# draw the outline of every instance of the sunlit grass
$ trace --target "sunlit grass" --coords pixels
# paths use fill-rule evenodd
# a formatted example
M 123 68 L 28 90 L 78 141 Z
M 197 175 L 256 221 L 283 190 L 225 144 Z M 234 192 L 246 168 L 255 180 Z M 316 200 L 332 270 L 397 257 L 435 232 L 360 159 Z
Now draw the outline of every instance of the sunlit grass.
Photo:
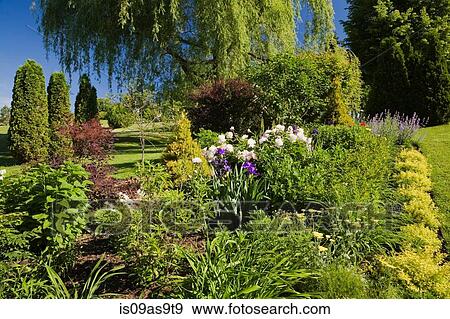
M 114 155 L 110 162 L 117 170 L 115 173 L 115 177 L 122 178 L 133 177 L 136 163 L 141 162 L 141 152 L 139 136 L 139 129 L 135 126 L 127 128 L 114 130 L 116 141 L 114 145 L 115 149 Z M 166 131 L 170 128 L 163 123 L 157 123 L 150 126 L 146 129 L 146 137 L 145 160 L 156 161 L 160 161 L 167 144 L 170 140 L 173 133 Z
M 7 173 L 6 172 L 6 176 L 15 174 L 19 172 L 20 170 L 20 165 L 17 165 L 16 162 L 11 155 L 8 148 L 8 136 L 7 138 L 8 127 L 6 126 L 0 126 L 0 169 L 6 169 Z
M 120 178 L 134 177 L 135 167 L 136 163 L 140 162 L 141 158 L 141 151 L 139 139 L 139 129 L 135 126 L 114 130 L 115 136 L 114 152 L 110 162 L 116 170 L 114 176 Z M 167 144 L 170 140 L 172 136 L 171 129 L 172 125 L 164 123 L 154 123 L 146 128 L 146 137 L 145 160 L 156 161 L 160 161 Z M 7 175 L 11 175 L 20 172 L 21 165 L 17 165 L 10 153 L 8 147 L 7 132 L 8 126 L 0 126 L 0 169 L 7 169 Z
M 445 225 L 444 229 L 444 233 L 450 249 L 450 124 L 439 126 L 426 128 L 421 130 L 423 138 L 420 144 L 422 150 L 427 157 L 432 166 L 433 197 L 441 212 L 443 217 L 443 221 Z

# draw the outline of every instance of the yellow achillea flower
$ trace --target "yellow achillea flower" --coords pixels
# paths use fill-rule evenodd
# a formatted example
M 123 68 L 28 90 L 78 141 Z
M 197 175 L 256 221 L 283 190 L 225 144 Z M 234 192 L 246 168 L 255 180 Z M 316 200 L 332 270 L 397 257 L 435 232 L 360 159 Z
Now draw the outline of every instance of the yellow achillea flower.
M 313 231 L 312 233 L 315 238 L 318 239 L 323 239 L 323 234 L 319 232 Z
M 319 251 L 320 253 L 328 251 L 328 248 L 322 246 L 318 246 Z

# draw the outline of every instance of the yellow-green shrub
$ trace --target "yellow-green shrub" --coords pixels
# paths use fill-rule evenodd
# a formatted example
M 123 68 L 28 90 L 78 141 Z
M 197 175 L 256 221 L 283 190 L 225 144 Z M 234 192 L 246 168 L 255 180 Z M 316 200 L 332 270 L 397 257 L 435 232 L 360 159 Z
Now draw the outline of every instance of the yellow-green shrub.
M 416 250 L 418 249 L 429 252 L 431 254 L 439 252 L 442 244 L 435 231 L 434 231 L 422 224 L 410 224 L 412 225 L 403 226 L 400 231 L 400 235 L 402 239 L 402 245 L 404 249 L 409 250 Z
M 403 172 L 409 171 L 417 173 L 425 176 L 429 176 L 430 174 L 430 168 L 426 161 L 416 161 L 412 159 L 405 159 L 405 160 L 397 162 L 395 166 L 395 168 L 399 171 L 405 171 Z
M 424 251 L 406 250 L 392 257 L 383 257 L 379 259 L 385 268 L 395 270 L 398 280 L 403 283 L 409 294 L 429 297 L 450 298 L 450 268 L 448 264 L 440 266 L 443 260 L 443 254 L 433 254 L 426 250 Z
M 413 188 L 426 192 L 431 191 L 431 187 L 432 185 L 431 181 L 429 177 L 425 175 L 411 171 L 401 171 L 397 176 L 397 182 L 401 189 L 402 188 Z
M 400 252 L 392 256 L 384 256 L 379 259 L 385 271 L 394 273 L 399 281 L 406 288 L 407 296 L 431 297 L 450 298 L 450 263 L 443 263 L 447 256 L 441 252 L 442 243 L 436 233 L 439 226 L 438 212 L 428 192 L 431 190 L 430 168 L 425 157 L 419 152 L 415 150 L 403 150 L 398 157 L 396 168 L 399 172 L 397 176 L 398 194 L 403 203 L 404 212 L 413 218 L 415 223 L 402 227 L 399 234 L 402 239 Z
M 202 153 L 200 146 L 192 137 L 190 128 L 191 123 L 183 112 L 177 124 L 175 140 L 170 144 L 169 144 L 163 157 L 169 172 L 172 175 L 175 186 L 179 186 L 192 178 L 195 174 L 210 175 L 210 169 L 208 164 Z M 201 159 L 201 163 L 194 163 L 193 160 L 195 158 Z
M 437 230 L 440 225 L 437 209 L 429 193 L 424 192 L 416 189 L 402 189 L 399 193 L 405 196 L 408 200 L 404 204 L 403 208 L 406 213 L 413 217 L 416 222 L 423 223 L 432 229 Z
M 423 154 L 416 150 L 412 149 L 405 149 L 400 152 L 400 153 L 398 157 L 398 162 L 404 162 L 409 160 L 410 161 L 418 163 L 424 163 L 428 165 L 426 157 Z

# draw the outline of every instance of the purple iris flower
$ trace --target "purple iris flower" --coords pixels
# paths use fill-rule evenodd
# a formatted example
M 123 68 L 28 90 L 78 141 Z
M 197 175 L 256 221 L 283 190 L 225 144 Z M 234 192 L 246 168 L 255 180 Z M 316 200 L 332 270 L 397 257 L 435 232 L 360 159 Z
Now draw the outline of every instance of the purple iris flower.
M 231 167 L 229 164 L 228 160 L 221 158 L 216 158 L 211 164 L 213 165 L 215 173 L 215 175 L 221 177 L 225 175 L 229 172 L 231 171 Z
M 257 173 L 256 165 L 254 163 L 250 162 L 246 161 L 248 162 L 243 163 L 242 166 L 243 169 L 247 170 L 248 174 L 253 175 L 259 175 L 258 171 Z
M 319 134 L 319 130 L 316 128 L 314 128 L 312 132 L 313 137 L 314 136 L 317 136 Z
M 216 152 L 217 155 L 224 155 L 226 152 L 226 150 L 222 148 L 218 148 Z

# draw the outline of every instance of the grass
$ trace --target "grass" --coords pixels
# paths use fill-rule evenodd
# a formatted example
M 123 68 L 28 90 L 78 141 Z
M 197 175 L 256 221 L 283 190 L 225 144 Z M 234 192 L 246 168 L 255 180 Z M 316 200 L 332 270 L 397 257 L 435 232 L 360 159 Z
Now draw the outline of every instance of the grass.
M 115 136 L 115 149 L 110 162 L 116 169 L 114 176 L 118 178 L 127 178 L 133 176 L 136 163 L 141 161 L 141 152 L 139 140 L 139 132 L 137 127 L 133 126 L 127 128 L 114 130 Z M 172 136 L 171 130 L 172 126 L 165 123 L 153 123 L 148 129 L 146 133 L 147 137 L 146 142 L 145 159 L 152 161 L 160 161 L 162 154 L 167 144 L 170 140 Z M 0 126 L 0 169 L 7 169 L 7 175 L 11 175 L 20 172 L 21 166 L 16 164 L 8 149 L 7 132 L 7 126 Z
M 118 129 L 114 130 L 116 140 L 114 145 L 115 149 L 113 156 L 110 162 L 116 169 L 114 176 L 118 178 L 125 178 L 130 177 L 134 174 L 135 164 L 141 161 L 141 152 L 139 140 L 139 131 L 136 126 L 132 126 L 124 129 Z M 166 127 L 164 123 L 156 123 L 148 128 L 147 132 L 145 156 L 145 160 L 156 161 L 161 161 L 162 153 L 165 149 L 173 134 L 164 130 Z
M 6 126 L 0 126 L 0 169 L 6 169 L 7 172 L 6 175 L 11 175 L 16 173 L 20 171 L 20 165 L 17 165 L 14 159 L 11 155 L 8 148 L 8 139 L 7 135 L 8 127 Z
M 420 144 L 422 151 L 428 158 L 432 166 L 433 197 L 441 212 L 443 218 L 444 230 L 444 236 L 450 249 L 450 124 L 440 126 L 425 128 L 421 130 L 423 138 Z

